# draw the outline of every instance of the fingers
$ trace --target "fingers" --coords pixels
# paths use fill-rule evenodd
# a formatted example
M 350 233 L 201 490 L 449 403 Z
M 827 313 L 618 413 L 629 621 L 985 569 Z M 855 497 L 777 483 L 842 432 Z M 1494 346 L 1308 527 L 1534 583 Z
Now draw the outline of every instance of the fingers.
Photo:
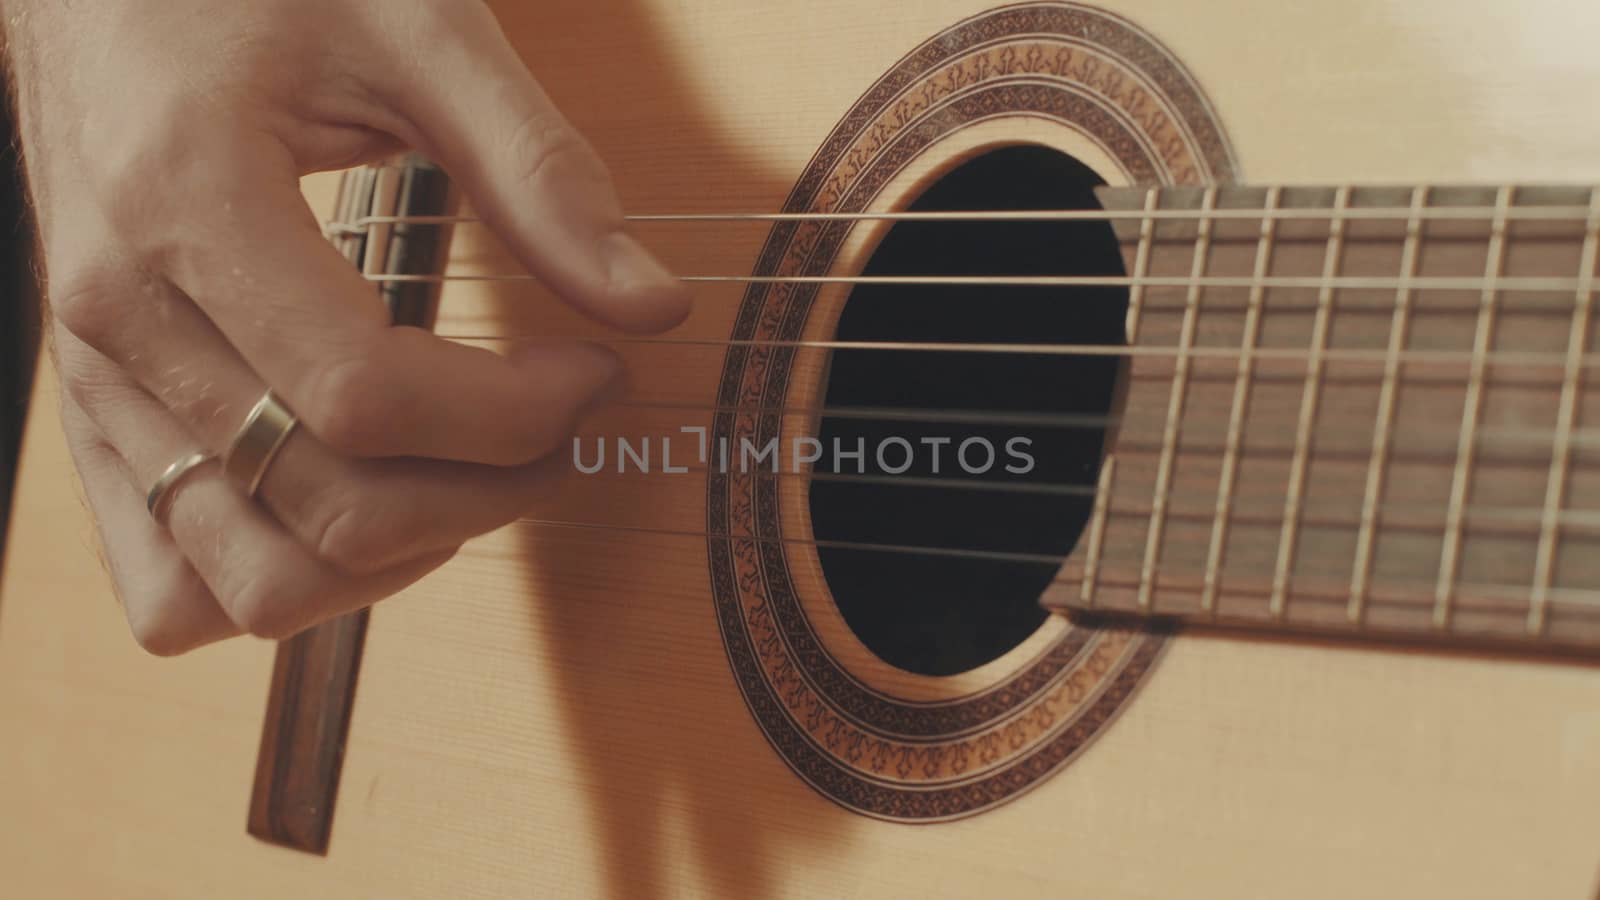
M 414 65 L 388 68 L 379 79 L 387 100 L 416 127 L 428 151 L 461 183 L 480 215 L 543 281 L 583 311 L 615 327 L 633 331 L 661 331 L 679 323 L 689 312 L 690 292 L 626 232 L 618 198 L 606 167 L 531 76 L 484 3 L 418 4 L 418 15 L 443 17 L 445 21 L 425 31 L 427 44 Z
M 351 575 L 312 554 L 268 513 L 227 482 L 217 465 L 200 466 L 172 487 L 166 515 L 168 538 L 144 512 L 139 486 L 152 484 L 170 462 L 195 451 L 195 442 L 154 398 L 122 378 L 115 368 L 79 357 L 74 364 L 100 374 L 76 373 L 79 387 L 72 401 L 75 417 L 91 418 L 101 442 L 80 441 L 88 449 L 86 483 L 92 482 L 108 536 L 108 553 L 114 553 L 113 573 L 126 597 L 130 621 L 142 643 L 160 652 L 176 652 L 241 631 L 279 639 L 397 592 L 448 560 L 454 550 L 437 551 L 367 576 Z M 121 502 L 116 502 L 114 466 L 105 464 L 104 456 L 114 450 L 125 471 Z M 199 584 L 177 566 L 185 557 Z
M 52 275 L 70 275 L 55 286 L 56 303 L 68 326 L 93 346 L 102 346 L 95 329 L 120 329 L 124 286 L 111 281 L 131 267 L 166 279 L 195 301 L 254 371 L 295 410 L 309 429 L 339 452 L 361 456 L 422 456 L 496 465 L 525 463 L 549 451 L 551 431 L 562 431 L 620 378 L 620 365 L 612 353 L 591 345 L 548 345 L 506 356 L 441 340 L 416 329 L 394 328 L 372 285 L 325 241 L 299 191 L 297 157 L 267 124 L 185 129 L 175 114 L 104 149 L 88 161 L 88 179 L 104 213 L 104 241 L 70 228 L 78 248 L 127 247 L 124 260 L 63 267 L 51 259 Z M 566 299 L 610 323 L 634 330 L 670 327 L 687 313 L 687 292 L 625 233 L 613 188 L 601 164 L 544 96 L 481 3 L 420 3 L 390 17 L 431 16 L 428 47 L 405 46 L 417 64 L 385 67 L 372 75 L 420 141 L 449 167 L 509 245 Z
M 197 237 L 172 272 L 175 283 L 203 309 L 255 370 L 288 401 L 315 434 L 343 453 L 365 456 L 422 456 L 501 465 L 524 463 L 549 451 L 553 430 L 564 430 L 620 377 L 620 365 L 608 350 L 582 344 L 548 345 L 538 352 L 509 357 L 445 341 L 415 328 L 392 328 L 375 291 L 323 238 L 304 208 L 295 181 L 286 177 L 275 189 L 250 185 L 234 203 L 236 240 Z
M 143 365 L 140 381 L 163 397 L 172 384 L 227 378 L 202 348 L 215 347 L 244 359 L 231 368 L 265 380 L 322 441 L 345 455 L 423 457 L 515 466 L 544 456 L 570 433 L 580 415 L 618 385 L 621 367 L 612 353 L 595 345 L 549 342 L 506 356 L 445 341 L 416 329 L 391 327 L 374 289 L 309 225 L 288 212 L 291 207 L 310 221 L 297 192 L 289 196 L 240 198 L 228 214 L 241 217 L 236 227 L 211 229 L 174 251 L 172 270 L 193 301 L 131 258 L 52 259 L 52 310 L 67 329 L 120 364 Z M 110 227 L 97 216 L 84 216 L 77 227 L 84 235 L 79 247 L 116 246 Z M 243 412 L 226 418 L 236 425 Z
M 279 640 L 333 618 L 370 605 L 410 585 L 449 560 L 454 551 L 437 552 L 370 576 L 352 576 L 313 556 L 261 508 L 250 501 L 218 474 L 198 476 L 173 505 L 168 526 L 230 619 L 250 634 Z
M 316 556 L 348 573 L 371 574 L 423 555 L 452 550 L 471 538 L 492 531 L 524 515 L 532 504 L 549 493 L 565 472 L 564 460 L 554 459 L 518 467 L 504 468 L 413 459 L 351 461 L 332 454 L 310 437 L 292 434 L 262 483 L 259 498 Z
M 76 403 L 68 397 L 63 404 L 63 421 L 87 497 L 101 532 L 103 553 L 131 630 L 139 645 L 154 655 L 172 656 L 240 633 L 240 629 L 225 613 L 169 535 L 151 519 L 123 461 L 87 419 Z
M 467 540 L 512 521 L 549 490 L 565 471 L 559 460 L 506 468 L 417 458 L 354 459 L 341 455 L 303 428 L 294 431 L 269 469 L 257 496 L 303 545 L 325 562 L 354 575 L 376 573 L 420 556 L 450 551 Z M 169 288 L 135 292 L 140 301 L 123 303 L 122 326 L 101 336 L 110 360 L 69 333 L 59 335 L 58 349 L 68 390 L 80 394 L 95 419 L 117 415 L 122 394 L 83 384 L 118 377 L 118 366 L 163 403 L 202 446 L 220 454 L 225 452 L 247 412 L 267 388 L 189 300 Z M 552 428 L 538 440 L 552 446 L 569 433 Z
M 527 265 L 571 304 L 630 331 L 668 328 L 687 314 L 688 293 L 625 232 L 615 192 L 603 166 L 530 77 L 481 3 L 441 2 L 359 5 L 292 42 L 247 28 L 217 29 L 212 44 L 230 47 L 227 73 L 164 69 L 133 98 L 79 103 L 52 128 L 67 165 L 36 186 L 63 379 L 69 388 L 75 452 L 104 529 L 108 559 L 140 642 L 157 652 L 175 652 L 239 631 L 278 637 L 392 593 L 448 558 L 460 541 L 517 516 L 560 466 L 537 464 L 620 379 L 619 361 L 602 347 L 574 344 L 538 344 L 505 356 L 444 341 L 416 329 L 394 328 L 372 285 L 325 241 L 299 191 L 300 168 L 369 157 L 404 137 L 450 166 L 487 219 Z M 143 515 L 143 491 L 169 463 L 200 448 L 224 450 L 248 408 L 270 386 L 302 419 L 252 503 L 212 465 L 195 469 L 176 488 L 164 529 Z M 355 48 L 337 27 L 372 24 L 390 39 Z

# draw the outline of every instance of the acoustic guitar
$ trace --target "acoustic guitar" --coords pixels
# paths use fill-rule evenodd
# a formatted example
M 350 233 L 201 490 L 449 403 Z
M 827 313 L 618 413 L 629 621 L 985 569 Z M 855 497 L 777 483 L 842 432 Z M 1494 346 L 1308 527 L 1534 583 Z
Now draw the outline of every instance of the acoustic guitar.
M 56 420 L 56 383 L 41 369 L 25 445 L 0 605 L 0 890 L 11 897 L 1593 897 L 1600 882 L 1600 215 L 1600 6 L 1557 2 L 1066 2 L 766 3 L 725 0 L 506 1 L 496 11 L 533 70 L 614 168 L 637 234 L 697 288 L 690 321 L 662 337 L 624 337 L 581 319 L 518 268 L 426 159 L 306 179 L 306 196 L 402 322 L 491 348 L 535 336 L 577 336 L 615 346 L 634 374 L 628 394 L 583 425 L 558 494 L 397 598 L 279 644 L 239 639 L 166 661 L 141 654 L 116 610 Z

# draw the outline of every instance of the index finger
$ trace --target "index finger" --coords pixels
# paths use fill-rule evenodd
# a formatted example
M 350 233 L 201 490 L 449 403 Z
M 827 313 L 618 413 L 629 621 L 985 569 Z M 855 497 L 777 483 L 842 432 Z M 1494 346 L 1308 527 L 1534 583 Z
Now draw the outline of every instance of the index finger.
M 180 207 L 162 211 L 166 229 L 148 237 L 157 268 L 202 310 L 225 339 L 320 439 L 346 453 L 369 456 L 422 456 L 501 465 L 519 464 L 542 456 L 563 439 L 584 409 L 618 377 L 621 368 L 609 350 L 578 343 L 537 345 L 507 356 L 450 342 L 414 328 L 395 328 L 373 285 L 324 239 L 298 188 L 298 178 L 287 153 L 265 142 L 215 155 L 218 164 L 201 170 L 210 184 L 190 184 Z M 153 342 L 204 339 L 196 328 L 162 330 L 158 321 L 133 321 L 156 313 L 159 303 L 129 305 L 130 328 L 152 327 L 142 343 L 156 353 Z
M 486 6 L 480 3 L 416 4 L 413 15 L 443 17 L 436 27 L 411 29 L 427 43 L 413 49 L 415 64 L 374 73 L 374 86 L 416 132 L 414 139 L 459 181 L 477 211 L 529 269 L 561 297 L 594 318 L 628 331 L 660 331 L 679 323 L 689 312 L 690 292 L 627 232 L 614 182 L 599 156 L 554 104 L 523 63 Z

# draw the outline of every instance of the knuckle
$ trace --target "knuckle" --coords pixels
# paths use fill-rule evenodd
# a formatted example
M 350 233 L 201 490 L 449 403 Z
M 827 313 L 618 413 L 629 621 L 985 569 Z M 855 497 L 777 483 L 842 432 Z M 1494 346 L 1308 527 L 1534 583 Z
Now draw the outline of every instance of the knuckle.
M 498 22 L 485 3 L 463 3 L 458 0 L 417 0 L 403 5 L 397 4 L 391 20 L 402 45 L 426 48 L 437 53 L 441 41 L 450 42 L 463 52 L 480 53 L 484 37 L 499 30 Z
M 139 648 L 153 657 L 173 657 L 193 649 L 192 642 L 184 636 L 174 615 L 163 615 L 163 604 L 158 604 L 156 610 L 142 610 L 138 613 L 128 612 L 128 627 L 133 635 L 134 644 L 138 644 Z
M 60 411 L 64 435 L 67 440 L 69 453 L 84 480 L 107 478 L 121 474 L 119 455 L 104 439 L 75 400 L 69 403 L 64 393 Z
M 461 31 L 467 22 L 462 15 L 479 4 L 464 4 L 450 0 L 422 0 L 408 5 L 407 10 L 410 15 L 410 23 L 418 36 L 449 34 Z
M 59 378 L 66 395 L 85 413 L 93 417 L 97 411 L 103 411 L 123 400 L 125 387 L 116 371 L 81 353 L 65 351 L 58 354 L 57 366 Z
M 212 601 L 204 585 L 191 571 L 172 566 L 158 576 L 154 583 L 129 588 L 119 584 L 126 619 L 135 642 L 147 653 L 161 657 L 176 656 L 193 649 L 206 639 L 206 635 L 198 633 L 188 612 Z
M 285 639 L 303 629 L 305 623 L 304 598 L 292 595 L 292 584 L 282 576 L 277 569 L 261 569 L 241 576 L 231 588 L 223 604 L 229 616 L 239 628 L 254 636 L 275 640 Z
M 604 168 L 581 135 L 567 123 L 545 112 L 530 110 L 522 115 L 514 128 L 508 145 L 511 156 L 509 163 L 516 188 L 531 190 L 538 188 L 545 179 L 568 181 L 575 179 L 606 181 L 608 176 Z
M 85 140 L 94 152 L 84 154 L 86 174 L 111 222 L 122 229 L 132 226 L 148 229 L 152 205 L 160 202 L 171 185 L 170 177 L 192 169 L 192 141 L 185 139 L 185 118 L 192 124 L 192 111 L 176 96 L 158 93 L 141 118 L 133 119 L 128 111 L 116 110 L 89 116 L 85 126 Z
M 501 468 L 519 467 L 535 463 L 547 457 L 557 448 L 565 443 L 565 434 L 561 433 L 561 426 L 547 419 L 530 423 L 521 420 L 507 424 L 499 434 L 487 435 L 474 447 L 474 462 Z M 525 418 L 534 419 L 539 417 L 531 416 Z
M 170 618 L 146 613 L 135 614 L 130 612 L 127 617 L 131 632 L 136 644 L 148 654 L 159 657 L 170 657 L 179 655 L 189 649 L 188 642 L 182 639 Z
M 382 456 L 394 445 L 394 430 L 403 415 L 405 404 L 396 397 L 395 380 L 371 357 L 358 355 L 332 365 L 315 378 L 308 406 L 301 414 L 307 425 L 316 436 L 337 451 L 354 456 Z
M 567 411 L 553 410 L 543 416 L 526 416 L 519 423 L 521 427 L 512 446 L 508 448 L 497 464 L 502 466 L 527 465 L 546 459 L 568 444 L 578 430 L 578 414 Z
M 137 117 L 126 109 L 95 115 L 85 127 L 85 177 L 106 224 L 135 259 L 151 268 L 165 269 L 193 242 L 195 219 L 235 194 L 244 174 L 239 132 L 231 127 L 196 128 L 196 115 L 204 107 L 189 91 L 170 89 L 157 91 L 148 104 L 140 106 Z
M 347 573 L 359 575 L 377 572 L 384 567 L 389 546 L 383 525 L 385 517 L 350 496 L 331 503 L 329 511 L 320 515 L 314 529 L 315 535 L 313 550 L 319 558 Z
M 119 306 L 115 287 L 116 282 L 105 273 L 92 267 L 63 277 L 50 290 L 50 307 L 57 322 L 74 336 L 93 347 L 102 347 L 118 327 Z

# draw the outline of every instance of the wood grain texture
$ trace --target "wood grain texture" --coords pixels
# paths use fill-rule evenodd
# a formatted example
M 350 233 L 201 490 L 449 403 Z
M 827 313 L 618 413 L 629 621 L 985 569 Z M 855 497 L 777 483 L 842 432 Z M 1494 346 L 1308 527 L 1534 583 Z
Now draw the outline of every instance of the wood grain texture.
M 327 850 L 370 610 L 362 610 L 319 626 L 280 643 L 274 661 L 248 819 L 250 834 L 275 844 L 320 854 Z
M 327 857 L 283 851 L 241 833 L 274 648 L 238 640 L 171 661 L 144 658 L 129 639 L 99 565 L 55 416 L 57 382 L 39 377 L 17 501 L 19 522 L 0 588 L 0 868 L 19 897 L 352 896 L 1100 897 L 1593 897 L 1600 869 L 1599 673 L 1592 667 L 1198 635 L 1177 638 L 1129 710 L 1074 764 L 1019 801 L 967 821 L 919 827 L 873 822 L 829 803 L 799 781 L 764 741 L 732 683 L 711 607 L 703 539 L 514 526 L 469 544 L 450 565 L 380 608 L 371 621 L 346 750 L 340 807 Z M 1198 75 L 1234 141 L 1245 178 L 1260 183 L 1600 181 L 1600 121 L 1583 113 L 1600 84 L 1596 11 L 1570 3 L 1147 1 L 1105 4 L 1158 36 Z M 776 210 L 842 111 L 911 47 L 985 6 L 966 0 L 879 4 L 555 0 L 496 4 L 515 46 L 608 161 L 633 212 Z M 532 515 L 695 532 L 705 527 L 704 475 L 572 478 Z M 453 285 L 442 298 L 439 330 L 608 337 L 545 292 L 517 285 Z M 684 273 L 748 272 L 766 234 L 764 226 L 641 226 L 639 235 Z M 722 372 L 720 353 L 639 346 L 626 350 L 638 399 L 705 403 Z M 881 668 L 817 615 L 819 634 L 871 686 L 930 698 L 968 692 L 1015 670 L 1014 657 L 944 680 Z M 741 293 L 704 288 L 681 335 L 726 340 Z M 461 228 L 451 266 L 504 272 L 510 260 L 480 229 Z M 609 412 L 587 426 L 591 435 L 675 430 L 682 419 Z M 1118 184 L 1116 168 L 1084 140 L 1072 151 Z M 328 180 L 310 180 L 307 193 L 328 213 Z

